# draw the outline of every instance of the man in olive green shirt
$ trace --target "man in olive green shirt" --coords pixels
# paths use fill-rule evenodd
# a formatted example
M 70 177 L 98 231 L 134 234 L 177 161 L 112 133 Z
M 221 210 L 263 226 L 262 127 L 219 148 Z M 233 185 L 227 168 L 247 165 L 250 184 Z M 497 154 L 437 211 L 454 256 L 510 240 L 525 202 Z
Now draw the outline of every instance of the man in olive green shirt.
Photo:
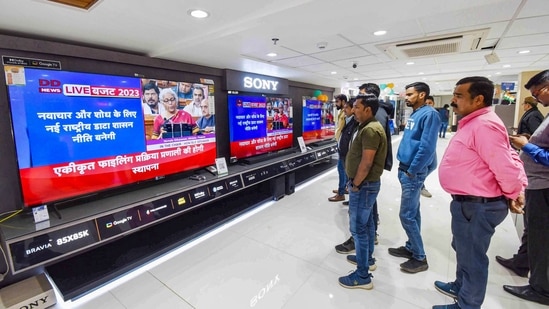
M 374 118 L 379 106 L 379 101 L 375 95 L 367 94 L 360 94 L 356 99 L 353 109 L 355 119 L 359 122 L 359 126 L 352 139 L 349 150 L 345 160 L 345 168 L 348 179 L 350 231 L 354 239 L 356 255 L 348 255 L 347 260 L 351 263 L 357 265 L 357 270 L 347 276 L 338 278 L 341 286 L 348 288 L 372 289 L 373 285 L 369 271 L 375 269 L 373 256 L 375 233 L 375 224 L 373 217 L 372 209 L 380 188 L 380 178 L 384 168 L 387 149 L 387 140 L 384 127 Z

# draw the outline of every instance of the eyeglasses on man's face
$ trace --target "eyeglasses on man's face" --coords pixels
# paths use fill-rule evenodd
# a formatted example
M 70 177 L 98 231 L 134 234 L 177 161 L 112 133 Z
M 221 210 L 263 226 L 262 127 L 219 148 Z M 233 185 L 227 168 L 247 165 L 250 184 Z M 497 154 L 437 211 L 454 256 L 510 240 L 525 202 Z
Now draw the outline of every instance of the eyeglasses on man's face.
M 548 84 L 536 90 L 532 90 L 531 92 L 532 96 L 533 97 L 537 100 L 539 100 L 539 95 L 545 92 L 549 89 L 549 84 Z

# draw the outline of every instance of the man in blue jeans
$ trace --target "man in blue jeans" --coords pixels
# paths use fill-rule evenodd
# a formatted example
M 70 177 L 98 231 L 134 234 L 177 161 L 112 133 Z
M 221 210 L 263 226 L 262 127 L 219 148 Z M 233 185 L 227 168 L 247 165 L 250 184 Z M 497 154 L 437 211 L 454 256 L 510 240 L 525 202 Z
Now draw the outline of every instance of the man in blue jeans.
M 345 161 L 345 168 L 348 178 L 350 231 L 354 240 L 356 255 L 348 255 L 347 260 L 351 263 L 357 265 L 357 270 L 346 276 L 339 278 L 339 284 L 346 288 L 353 288 L 372 289 L 373 285 L 369 271 L 370 265 L 369 261 L 374 250 L 375 224 L 373 217 L 372 209 L 380 188 L 380 178 L 383 171 L 387 149 L 387 140 L 383 126 L 374 118 L 379 106 L 378 98 L 374 95 L 360 94 L 356 99 L 353 109 L 355 119 L 359 124 L 358 128 L 353 135 Z
M 441 122 L 439 137 L 444 138 L 447 131 L 449 119 L 449 106 L 450 105 L 446 104 L 438 111 L 440 116 Z
M 402 226 L 406 233 L 408 238 L 404 246 L 387 249 L 392 256 L 407 258 L 406 262 L 400 264 L 401 270 L 410 273 L 415 273 L 427 270 L 428 265 L 421 235 L 420 193 L 426 178 L 429 172 L 429 168 L 436 158 L 436 150 L 437 136 L 440 125 L 440 119 L 436 110 L 425 103 L 426 99 L 429 95 L 430 89 L 428 85 L 422 82 L 417 82 L 406 86 L 405 102 L 407 106 L 412 107 L 413 111 L 406 123 L 402 139 L 398 148 L 397 157 L 399 161 L 398 177 L 402 188 L 400 211 L 399 215 Z

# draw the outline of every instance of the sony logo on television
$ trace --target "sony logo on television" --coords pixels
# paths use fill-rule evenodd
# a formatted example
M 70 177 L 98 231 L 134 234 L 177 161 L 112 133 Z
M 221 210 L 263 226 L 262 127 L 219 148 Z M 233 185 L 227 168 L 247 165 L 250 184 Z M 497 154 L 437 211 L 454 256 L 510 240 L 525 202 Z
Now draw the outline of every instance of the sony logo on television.
M 244 84 L 242 85 L 246 88 L 252 88 L 260 90 L 269 90 L 276 91 L 277 89 L 278 81 L 275 81 L 266 79 L 247 77 L 247 76 L 243 78 L 243 80 Z
M 43 297 L 41 297 L 30 302 L 29 304 L 21 306 L 19 309 L 23 309 L 40 308 L 46 308 L 56 303 L 54 302 L 49 302 L 48 297 L 50 295 L 46 295 Z

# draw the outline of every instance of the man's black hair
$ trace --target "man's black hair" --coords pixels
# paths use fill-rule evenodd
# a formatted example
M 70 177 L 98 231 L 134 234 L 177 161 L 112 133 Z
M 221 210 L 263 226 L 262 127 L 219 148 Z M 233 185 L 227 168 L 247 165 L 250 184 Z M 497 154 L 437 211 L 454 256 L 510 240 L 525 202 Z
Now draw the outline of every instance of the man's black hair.
M 347 96 L 343 94 L 340 94 L 336 96 L 335 99 L 338 100 L 345 102 L 347 102 L 348 101 Z
M 533 86 L 537 86 L 547 82 L 549 82 L 549 70 L 545 70 L 545 71 L 540 72 L 533 76 L 524 86 L 527 89 L 529 89 L 533 87 Z
M 491 106 L 493 101 L 494 89 L 494 85 L 492 81 L 485 77 L 481 76 L 473 76 L 471 77 L 467 77 L 460 80 L 456 83 L 456 86 L 459 85 L 470 83 L 470 86 L 468 91 L 471 97 L 474 98 L 479 95 L 483 95 L 484 99 L 484 106 Z
M 360 100 L 359 104 L 361 104 L 365 107 L 370 107 L 372 111 L 373 116 L 374 115 L 376 114 L 378 109 L 379 109 L 379 100 L 374 94 L 370 94 L 366 93 L 368 94 L 361 94 L 357 95 L 356 100 Z
M 426 97 L 430 95 L 430 88 L 426 83 L 422 82 L 415 82 L 411 84 L 405 86 L 405 90 L 406 89 L 413 87 L 418 93 L 424 92 L 426 96 Z
M 154 81 L 150 81 L 144 85 L 143 88 L 143 92 L 144 92 L 148 90 L 153 89 L 157 94 L 157 96 L 160 92 L 159 88 L 158 87 Z
M 363 83 L 359 88 L 359 90 L 364 90 L 366 93 L 373 94 L 377 97 L 381 96 L 380 95 L 380 89 L 378 85 L 374 83 Z

